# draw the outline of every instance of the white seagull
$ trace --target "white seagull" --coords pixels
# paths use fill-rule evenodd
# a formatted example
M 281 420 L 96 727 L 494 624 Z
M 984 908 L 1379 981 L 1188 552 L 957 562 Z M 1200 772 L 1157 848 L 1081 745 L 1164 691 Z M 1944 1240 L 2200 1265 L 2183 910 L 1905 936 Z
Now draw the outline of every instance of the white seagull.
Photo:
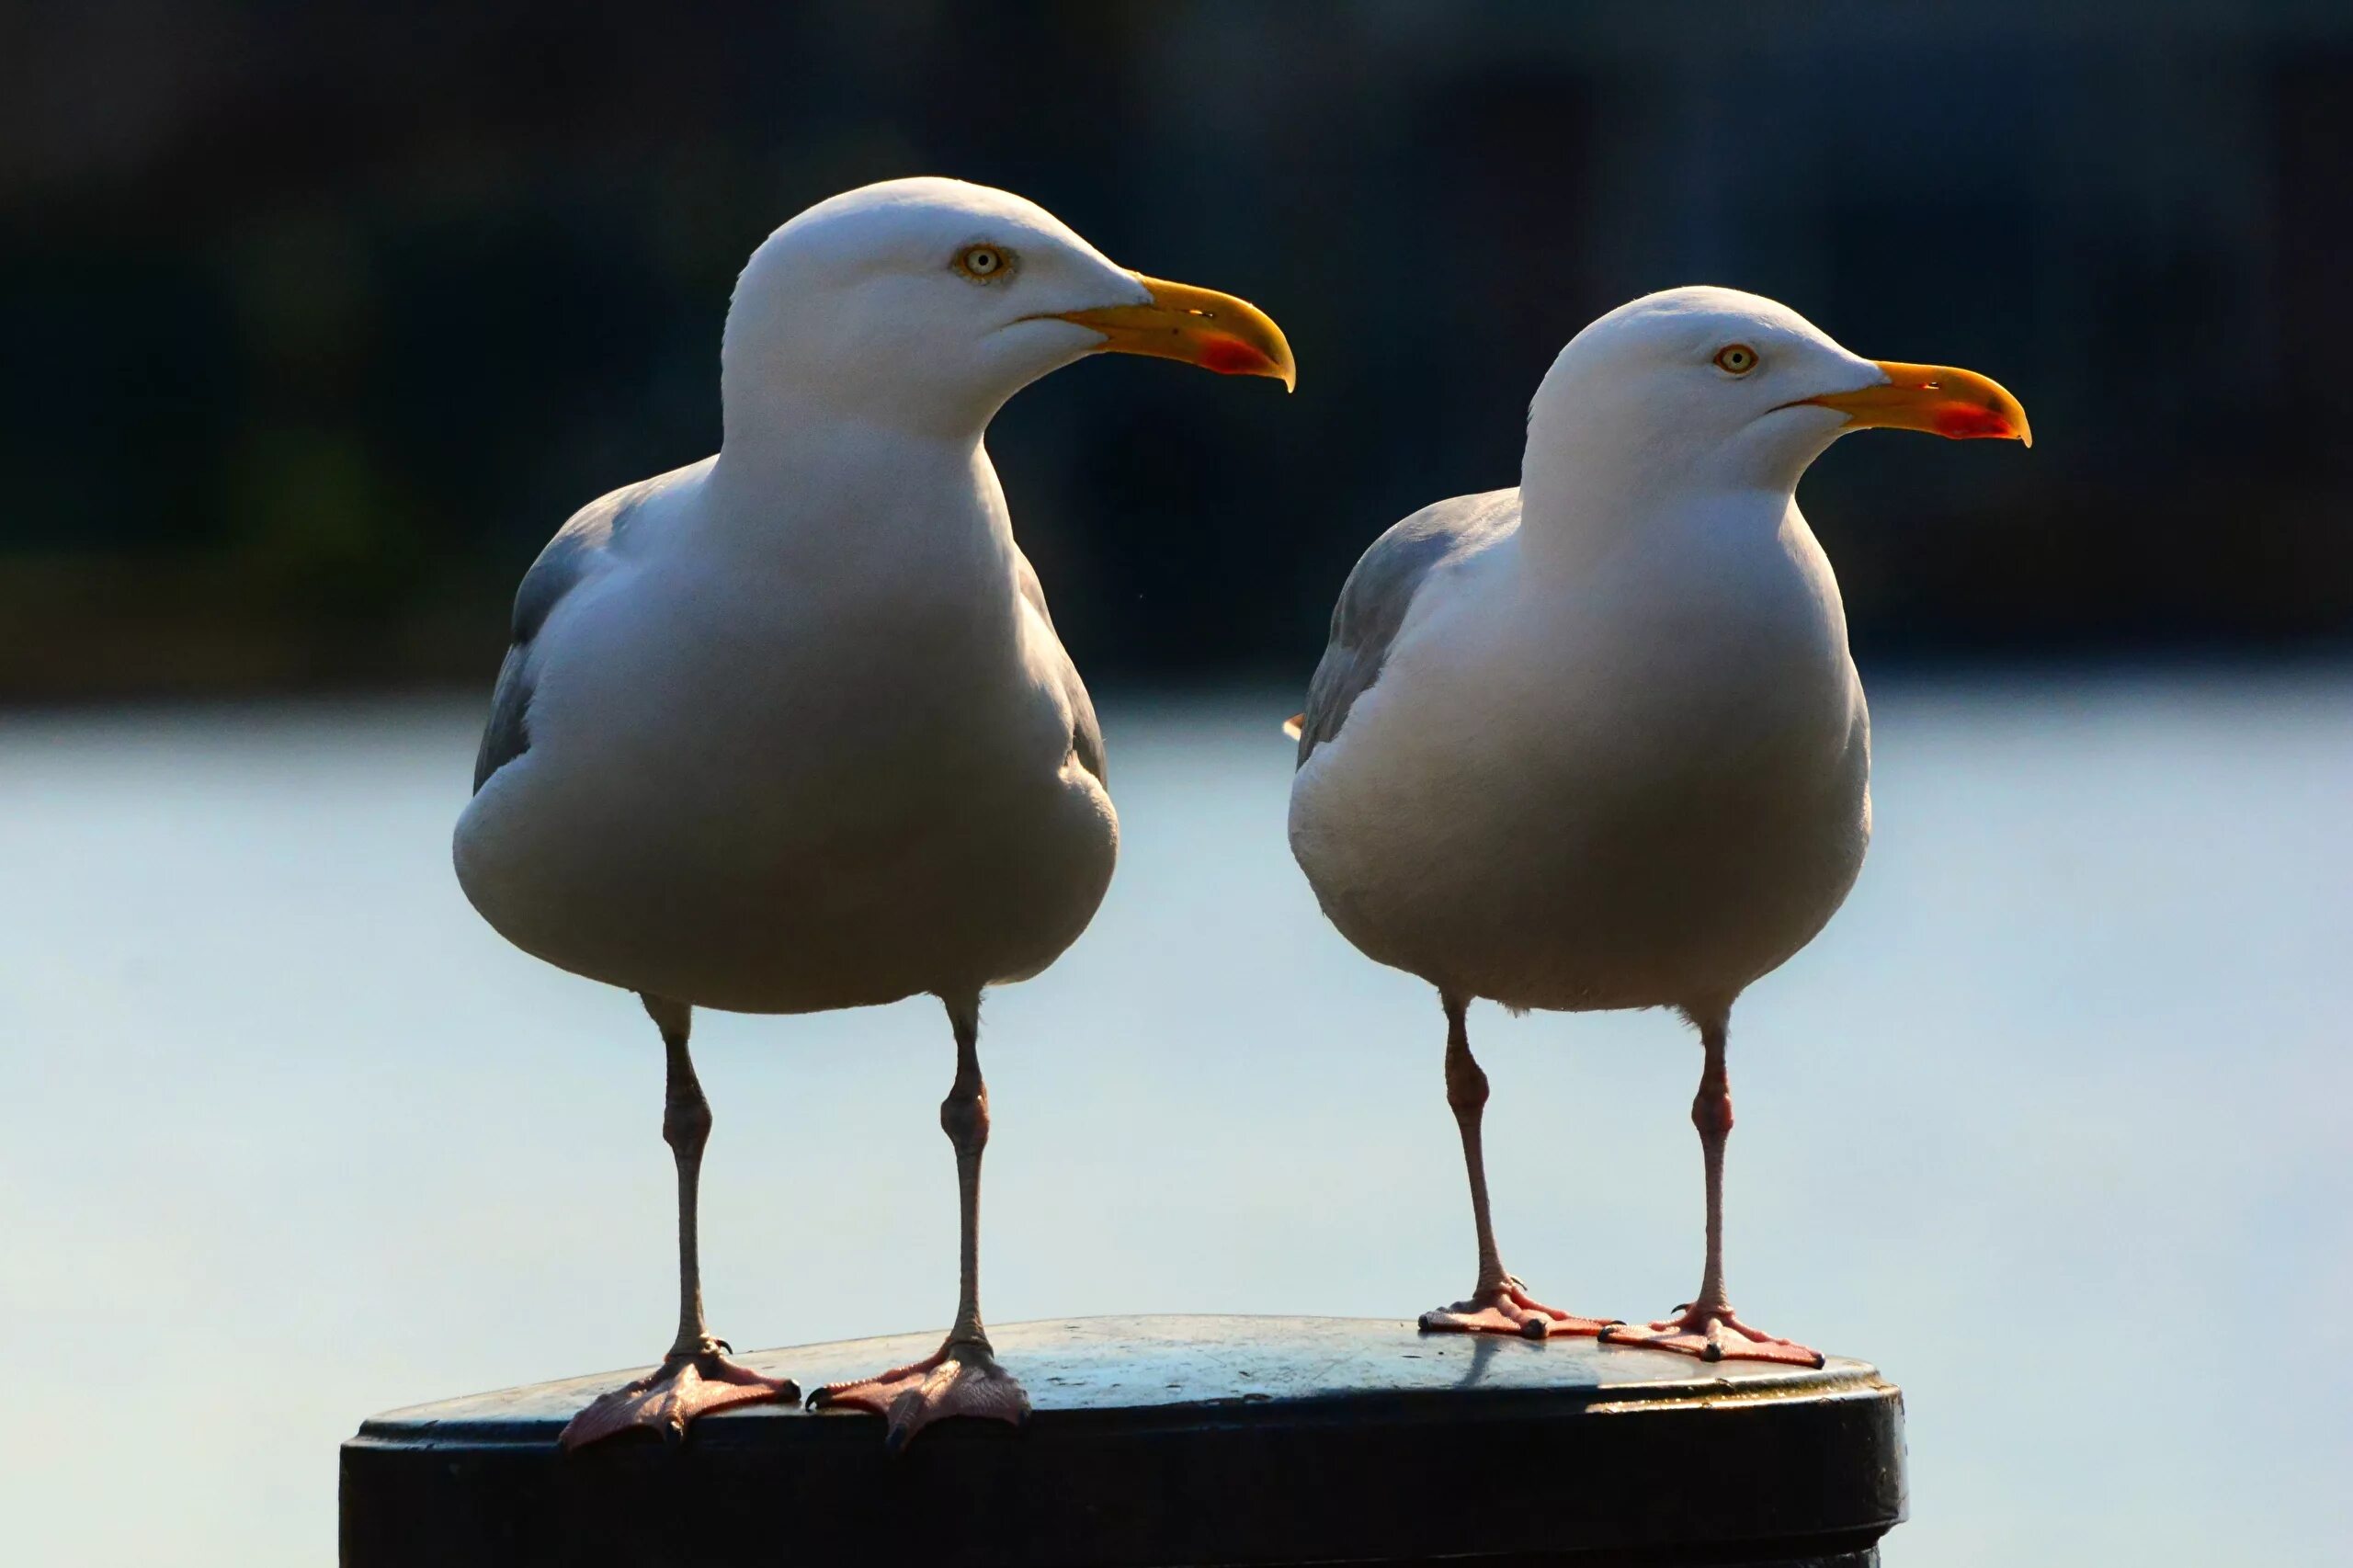
M 938 996 L 952 1024 L 958 1066 L 940 1119 L 955 1148 L 961 1199 L 961 1292 L 954 1324 L 937 1356 L 815 1396 L 887 1415 L 892 1446 L 948 1414 L 1021 1418 L 1027 1397 L 994 1359 L 977 1305 L 977 1184 L 990 1119 L 975 1047 L 983 988 L 1040 973 L 1086 927 L 1111 878 L 1119 836 L 1096 716 L 1016 538 L 983 437 L 995 413 L 1028 382 L 1098 350 L 1152 355 L 1292 382 L 1291 354 L 1275 324 L 1245 301 L 1121 269 L 1039 206 L 1002 191 L 942 178 L 878 183 L 819 203 L 778 229 L 750 257 L 734 293 L 720 353 L 724 441 L 716 456 L 607 494 L 567 521 L 524 578 L 454 857 L 463 891 L 492 926 L 531 955 L 640 995 L 668 1052 L 664 1135 L 677 1163 L 680 1304 L 677 1335 L 659 1369 L 591 1403 L 565 1431 L 567 1448 L 640 1426 L 677 1437 L 700 1412 L 799 1392 L 729 1358 L 703 1319 L 696 1247 L 696 1180 L 711 1118 L 688 1054 L 691 1008 L 791 1014 Z
M 1471 1185 L 1480 1270 L 1471 1298 L 1422 1316 L 1425 1330 L 1590 1334 L 1695 1354 L 1818 1364 L 1817 1353 L 1749 1327 L 1733 1313 L 1722 1272 L 1722 1160 L 1732 1115 L 1724 1063 L 1728 1014 L 1742 990 L 1802 949 L 1839 907 L 1859 872 L 1870 835 L 1869 723 L 1834 574 L 1793 499 L 1800 475 L 1837 437 L 1867 426 L 2029 441 L 2026 415 L 2008 392 L 1968 370 L 1860 359 L 1779 302 L 1704 286 L 1648 295 L 1596 320 L 1560 353 L 1531 403 L 1520 487 L 1441 501 L 1395 524 L 1365 552 L 1344 586 L 1298 732 L 1289 838 L 1325 914 L 1360 951 L 1433 983 L 1448 1021 L 1446 1079 Z M 1570 1314 L 1534 1300 L 1503 1267 L 1493 1235 L 1479 1133 L 1488 1083 L 1469 1050 L 1464 1011 L 1479 996 L 1518 1010 L 1676 1007 L 1699 1030 L 1705 1062 L 1692 1110 L 1706 1164 L 1706 1261 L 1696 1298 L 1646 1331 Z

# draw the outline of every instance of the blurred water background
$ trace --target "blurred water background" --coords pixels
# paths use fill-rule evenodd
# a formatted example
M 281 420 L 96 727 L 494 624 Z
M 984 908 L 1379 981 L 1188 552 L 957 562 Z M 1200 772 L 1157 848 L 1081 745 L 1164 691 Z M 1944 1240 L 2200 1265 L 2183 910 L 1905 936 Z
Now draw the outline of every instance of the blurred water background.
M 1914 1517 L 1889 1540 L 1892 1564 L 2323 1562 L 2353 1530 L 2353 1388 L 2332 1318 L 2353 1288 L 2347 1142 L 2353 667 L 1878 683 L 1878 839 L 1856 895 L 1822 939 L 1753 990 L 1735 1018 L 1729 1250 L 1735 1299 L 1764 1325 L 1881 1363 L 1907 1391 Z M 672 1325 L 671 1187 L 657 1040 L 631 998 L 526 960 L 471 915 L 447 869 L 447 831 L 464 796 L 480 705 L 433 700 L 266 705 L 0 720 L 0 1341 L 9 1346 L 0 1486 L 12 1560 L 30 1563 L 314 1564 L 332 1551 L 335 1446 L 370 1410 L 654 1358 Z M 993 1320 L 1153 1310 L 1408 1315 L 1468 1286 L 1472 1248 L 1433 999 L 1414 981 L 1363 961 L 1320 917 L 1283 845 L 1288 692 L 1112 702 L 1106 719 L 1127 848 L 1102 916 L 1047 975 L 991 998 L 983 1041 L 996 1127 L 987 1160 L 983 1301 Z M 935 1119 L 953 1054 L 935 1006 L 798 1018 L 702 1017 L 697 1059 L 716 1111 L 702 1214 L 708 1298 L 718 1330 L 752 1347 L 939 1326 L 953 1304 L 953 1162 Z M 1481 1007 L 1472 1035 L 1495 1082 L 1488 1155 L 1506 1259 L 1552 1300 L 1629 1318 L 1685 1300 L 1699 1266 L 1700 1173 L 1687 1114 L 1699 1051 L 1667 1015 L 1507 1017 Z

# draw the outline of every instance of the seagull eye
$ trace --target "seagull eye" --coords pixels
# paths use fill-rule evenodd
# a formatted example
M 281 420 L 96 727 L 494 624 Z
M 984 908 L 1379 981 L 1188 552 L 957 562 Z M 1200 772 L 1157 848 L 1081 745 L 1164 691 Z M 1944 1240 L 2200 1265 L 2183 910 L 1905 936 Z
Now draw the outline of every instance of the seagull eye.
M 954 268 L 970 279 L 983 283 L 994 281 L 1010 272 L 1013 259 L 1009 254 L 993 245 L 976 244 L 963 248 L 953 259 Z
M 1733 375 L 1744 375 L 1755 368 L 1757 362 L 1757 355 L 1754 349 L 1745 344 L 1733 344 L 1722 348 L 1714 357 L 1713 363 L 1721 369 Z

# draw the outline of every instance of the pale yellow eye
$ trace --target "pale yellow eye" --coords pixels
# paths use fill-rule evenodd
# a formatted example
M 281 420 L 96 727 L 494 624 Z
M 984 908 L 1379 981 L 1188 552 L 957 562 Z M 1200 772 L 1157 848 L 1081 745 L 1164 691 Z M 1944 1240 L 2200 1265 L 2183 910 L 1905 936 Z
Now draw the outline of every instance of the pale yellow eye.
M 971 279 L 982 282 L 994 281 L 1010 273 L 1013 260 L 1009 254 L 994 245 L 975 244 L 965 248 L 955 256 L 953 263 L 956 269 Z
M 1721 369 L 1733 375 L 1744 375 L 1755 368 L 1757 362 L 1757 356 L 1754 349 L 1745 344 L 1733 344 L 1721 349 L 1712 361 Z

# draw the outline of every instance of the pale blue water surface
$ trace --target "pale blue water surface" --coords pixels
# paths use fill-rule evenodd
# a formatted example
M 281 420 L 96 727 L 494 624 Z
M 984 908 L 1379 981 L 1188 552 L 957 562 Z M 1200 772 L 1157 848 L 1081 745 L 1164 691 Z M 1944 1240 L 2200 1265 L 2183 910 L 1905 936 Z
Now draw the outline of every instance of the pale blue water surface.
M 1894 1565 L 2338 1561 L 2353 1527 L 2353 1366 L 2340 1346 L 2352 1283 L 2353 671 L 1878 685 L 1878 839 L 1856 895 L 1815 946 L 1754 989 L 1734 1019 L 1729 1261 L 1736 1301 L 1764 1326 L 1881 1364 L 1908 1393 L 1914 1517 L 1888 1541 Z M 11 1562 L 318 1564 L 333 1553 L 336 1444 L 374 1409 L 654 1358 L 672 1325 L 671 1192 L 656 1039 L 631 999 L 528 960 L 477 921 L 449 875 L 446 839 L 470 778 L 474 705 L 410 702 L 0 719 L 0 1512 Z M 1145 1310 L 1404 1315 L 1461 1293 L 1473 1260 L 1434 1002 L 1418 983 L 1360 960 L 1321 919 L 1283 845 L 1287 693 L 1110 707 L 1106 721 L 1127 846 L 1095 927 L 1050 973 L 991 999 L 983 1045 L 996 1125 L 989 1154 L 984 1304 L 994 1320 Z M 952 1305 L 953 1168 L 935 1118 L 952 1052 L 934 1005 L 801 1019 L 704 1018 L 697 1055 L 718 1116 L 705 1176 L 704 1257 L 713 1325 L 747 1347 L 939 1326 Z M 1699 1051 L 1667 1015 L 1507 1017 L 1487 1006 L 1472 1026 L 1495 1088 L 1487 1140 L 1506 1258 L 1547 1297 L 1580 1311 L 1635 1318 L 1685 1299 L 1699 1269 L 1699 1169 L 1687 1112 Z

